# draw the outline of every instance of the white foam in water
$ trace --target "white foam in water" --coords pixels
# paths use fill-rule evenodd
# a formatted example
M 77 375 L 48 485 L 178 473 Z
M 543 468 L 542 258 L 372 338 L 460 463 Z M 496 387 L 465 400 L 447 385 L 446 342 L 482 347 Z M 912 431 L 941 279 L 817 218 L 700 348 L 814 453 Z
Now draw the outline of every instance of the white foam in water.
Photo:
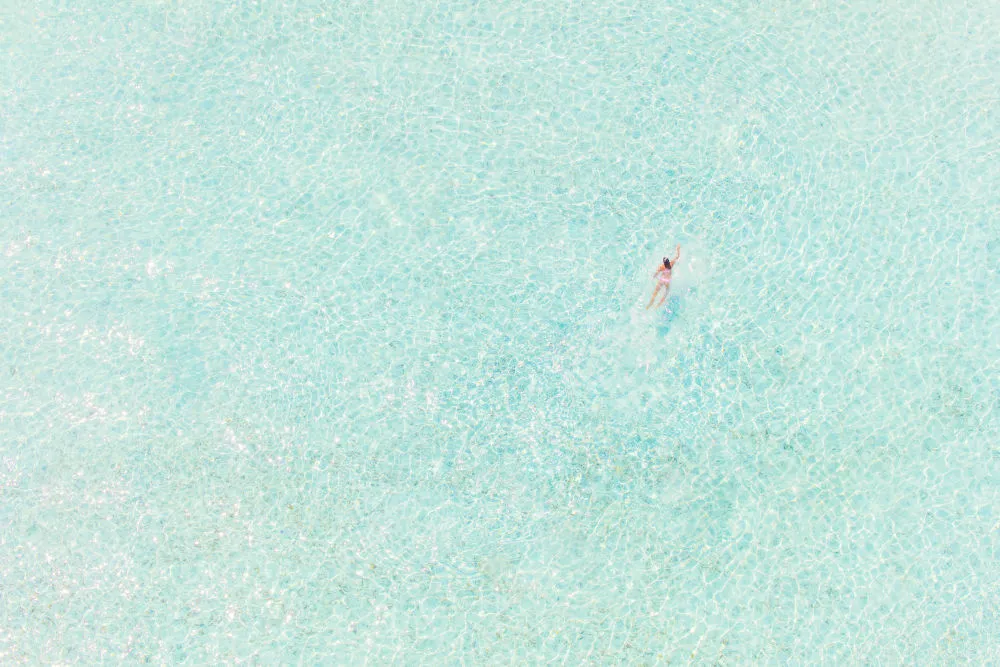
M 686 296 L 693 288 L 697 288 L 711 277 L 712 265 L 707 249 L 700 243 L 696 241 L 690 241 L 683 244 L 681 250 L 681 259 L 673 272 L 671 286 L 672 293 Z

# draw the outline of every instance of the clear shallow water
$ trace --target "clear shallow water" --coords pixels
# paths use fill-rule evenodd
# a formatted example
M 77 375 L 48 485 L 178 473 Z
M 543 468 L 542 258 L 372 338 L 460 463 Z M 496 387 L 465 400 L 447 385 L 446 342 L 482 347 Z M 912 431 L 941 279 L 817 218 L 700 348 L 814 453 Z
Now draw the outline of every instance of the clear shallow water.
M 0 489 L 0 655 L 4 662 L 165 662 L 570 664 L 981 663 L 997 662 L 1000 457 L 997 411 L 1000 14 L 992 4 L 654 3 L 565 6 L 529 1 L 494 9 L 477 3 L 114 3 L 9 5 L 0 16 L 0 169 L 0 335 Z M 676 241 L 685 244 L 669 316 L 643 313 L 656 262 Z

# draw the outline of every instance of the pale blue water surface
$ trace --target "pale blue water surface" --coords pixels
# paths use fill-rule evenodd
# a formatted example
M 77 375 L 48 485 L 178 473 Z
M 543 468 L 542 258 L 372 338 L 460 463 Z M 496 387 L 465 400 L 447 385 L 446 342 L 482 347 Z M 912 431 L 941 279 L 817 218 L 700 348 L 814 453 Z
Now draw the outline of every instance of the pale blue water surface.
M 0 658 L 3 664 L 762 664 L 997 664 L 1000 660 L 1000 280 L 1000 5 L 989 0 L 892 2 L 667 1 L 551 2 L 101 0 L 6 2 L 0 12 Z M 684 244 L 668 312 L 645 312 L 657 261 L 677 243 Z

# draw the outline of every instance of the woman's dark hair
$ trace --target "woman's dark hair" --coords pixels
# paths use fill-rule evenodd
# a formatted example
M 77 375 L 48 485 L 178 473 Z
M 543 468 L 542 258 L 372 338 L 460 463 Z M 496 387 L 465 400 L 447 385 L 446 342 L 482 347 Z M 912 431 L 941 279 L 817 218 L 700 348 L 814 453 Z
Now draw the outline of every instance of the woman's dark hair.
M 669 259 L 664 257 L 663 260 L 663 264 L 666 269 L 671 269 L 671 264 Z

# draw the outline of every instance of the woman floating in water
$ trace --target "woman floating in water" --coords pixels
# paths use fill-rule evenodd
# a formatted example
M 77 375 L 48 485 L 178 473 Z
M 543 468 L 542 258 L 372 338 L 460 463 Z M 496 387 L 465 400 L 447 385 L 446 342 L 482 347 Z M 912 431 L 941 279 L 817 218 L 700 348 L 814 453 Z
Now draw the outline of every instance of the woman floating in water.
M 677 245 L 674 259 L 670 260 L 664 256 L 661 265 L 654 274 L 657 279 L 657 284 L 650 301 L 647 306 L 647 310 L 652 307 L 655 300 L 661 289 L 663 290 L 663 296 L 657 307 L 662 306 L 666 300 L 669 293 L 672 269 L 680 257 L 680 245 Z

